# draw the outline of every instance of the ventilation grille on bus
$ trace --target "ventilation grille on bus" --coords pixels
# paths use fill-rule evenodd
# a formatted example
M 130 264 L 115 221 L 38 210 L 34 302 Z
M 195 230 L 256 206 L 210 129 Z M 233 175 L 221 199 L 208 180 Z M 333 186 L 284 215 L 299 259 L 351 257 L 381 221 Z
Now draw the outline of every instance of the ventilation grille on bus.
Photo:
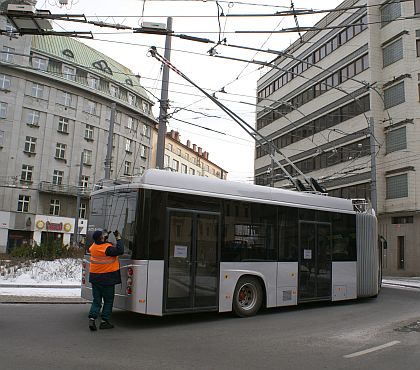
M 377 239 L 377 221 L 376 217 L 370 214 L 362 213 L 356 213 L 357 245 L 357 293 L 358 297 L 368 297 L 378 294 L 378 285 L 379 271 Z

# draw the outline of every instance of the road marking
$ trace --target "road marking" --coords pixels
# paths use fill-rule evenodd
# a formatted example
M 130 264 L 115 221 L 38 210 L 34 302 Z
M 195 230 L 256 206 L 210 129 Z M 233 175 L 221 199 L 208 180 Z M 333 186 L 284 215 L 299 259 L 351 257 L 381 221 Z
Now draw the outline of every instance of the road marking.
M 400 343 L 400 341 L 393 341 L 379 346 L 373 347 L 372 348 L 357 352 L 343 356 L 345 358 L 351 358 L 360 356 L 376 351 L 393 346 Z

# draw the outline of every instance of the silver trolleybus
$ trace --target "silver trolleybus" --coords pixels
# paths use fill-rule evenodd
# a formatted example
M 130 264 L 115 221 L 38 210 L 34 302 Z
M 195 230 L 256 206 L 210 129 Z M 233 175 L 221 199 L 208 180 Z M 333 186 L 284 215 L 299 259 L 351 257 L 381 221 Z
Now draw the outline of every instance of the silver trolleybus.
M 93 192 L 91 197 L 88 234 L 97 229 L 119 230 L 123 238 L 126 253 L 120 257 L 122 284 L 116 286 L 115 307 L 139 313 L 160 316 L 174 313 L 203 311 L 234 312 L 240 316 L 252 316 L 262 307 L 288 306 L 311 301 L 337 301 L 376 296 L 379 288 L 379 268 L 377 242 L 377 223 L 375 215 L 355 212 L 350 200 L 174 173 L 158 170 L 147 170 L 144 175 L 127 184 L 109 187 Z M 82 297 L 92 300 L 91 288 L 88 282 L 89 258 L 87 253 L 83 262 Z

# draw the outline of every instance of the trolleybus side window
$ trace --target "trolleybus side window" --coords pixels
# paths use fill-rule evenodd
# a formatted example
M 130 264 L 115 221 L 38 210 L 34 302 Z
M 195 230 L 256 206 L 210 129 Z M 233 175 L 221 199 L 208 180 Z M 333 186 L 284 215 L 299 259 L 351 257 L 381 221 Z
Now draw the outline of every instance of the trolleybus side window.
M 335 213 L 332 213 L 332 221 L 333 257 L 333 261 L 357 261 L 356 242 L 356 220 L 355 215 Z
M 286 262 L 296 262 L 298 259 L 298 209 L 289 207 L 278 207 L 279 221 L 279 261 Z
M 272 261 L 277 259 L 277 240 L 275 231 L 276 227 L 276 207 L 262 204 L 254 203 L 236 202 L 227 200 L 225 203 L 224 221 L 225 225 L 224 230 L 224 242 L 222 248 L 222 261 Z
M 154 260 L 164 260 L 164 249 L 165 227 L 166 209 L 168 194 L 167 192 L 153 191 L 146 190 L 146 199 L 145 203 L 147 208 L 149 193 L 150 195 L 150 224 L 149 249 L 145 256 L 142 256 L 142 258 Z M 145 221 L 147 221 L 149 217 L 145 216 Z M 146 226 L 145 230 L 147 230 Z

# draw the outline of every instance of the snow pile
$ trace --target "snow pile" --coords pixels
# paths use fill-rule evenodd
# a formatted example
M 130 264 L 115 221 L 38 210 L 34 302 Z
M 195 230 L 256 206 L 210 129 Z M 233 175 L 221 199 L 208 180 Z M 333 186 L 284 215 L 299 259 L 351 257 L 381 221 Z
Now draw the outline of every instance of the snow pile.
M 81 281 L 82 263 L 82 259 L 74 259 L 69 258 L 65 259 L 59 259 L 51 261 L 39 261 L 31 263 L 26 263 L 22 266 L 16 269 L 6 272 L 4 276 L 0 276 L 0 284 L 27 285 L 79 285 Z

